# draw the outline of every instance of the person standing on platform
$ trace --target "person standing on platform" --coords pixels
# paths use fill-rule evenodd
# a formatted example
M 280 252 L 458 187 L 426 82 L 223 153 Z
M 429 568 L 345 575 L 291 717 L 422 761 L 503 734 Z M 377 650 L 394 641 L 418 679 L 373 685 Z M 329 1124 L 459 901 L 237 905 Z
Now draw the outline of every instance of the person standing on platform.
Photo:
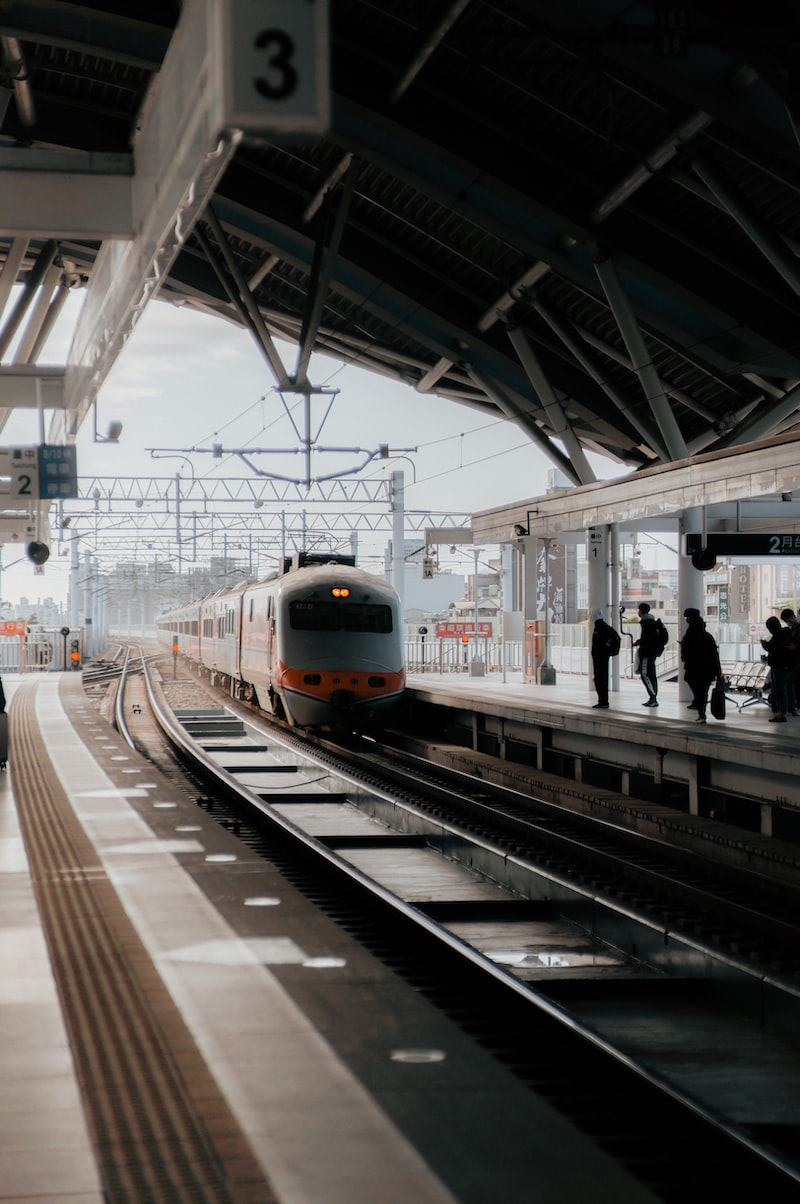
M 4 770 L 7 766 L 9 753 L 9 738 L 8 716 L 6 712 L 6 699 L 2 679 L 0 679 L 0 770 Z
M 611 657 L 618 655 L 621 642 L 620 637 L 616 630 L 604 620 L 602 608 L 594 608 L 591 613 L 594 624 L 591 647 L 594 683 L 598 700 L 593 709 L 609 709 L 609 662 Z
M 681 658 L 684 665 L 684 678 L 692 691 L 693 700 L 689 707 L 698 711 L 697 723 L 706 723 L 709 685 L 721 676 L 721 668 L 717 644 L 713 637 L 706 629 L 706 624 L 697 608 L 687 608 L 684 612 L 684 617 L 687 623 L 687 631 L 680 643 Z
M 640 638 L 633 645 L 638 651 L 639 675 L 647 691 L 648 700 L 641 705 L 649 707 L 658 707 L 657 697 L 658 689 L 656 666 L 656 659 L 661 651 L 656 633 L 656 624 L 654 616 L 650 612 L 650 605 L 643 601 L 638 607 L 641 626 Z
M 762 639 L 761 643 L 766 652 L 770 675 L 770 703 L 773 714 L 768 722 L 786 722 L 787 710 L 787 674 L 794 651 L 791 629 L 782 626 L 778 616 L 770 616 L 764 623 L 770 635 L 770 639 Z
M 800 712 L 798 708 L 798 693 L 800 689 L 800 625 L 794 611 L 789 607 L 781 611 L 780 618 L 790 633 L 790 644 L 794 646 L 787 670 L 787 714 L 797 716 Z

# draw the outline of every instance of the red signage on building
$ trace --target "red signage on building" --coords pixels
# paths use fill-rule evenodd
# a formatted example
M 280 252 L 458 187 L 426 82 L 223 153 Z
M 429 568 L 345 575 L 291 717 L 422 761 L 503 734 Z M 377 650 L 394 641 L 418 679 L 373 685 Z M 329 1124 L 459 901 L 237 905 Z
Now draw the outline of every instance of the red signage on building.
M 436 633 L 438 638 L 449 637 L 475 637 L 475 626 L 474 622 L 443 622 L 437 623 Z M 492 633 L 492 623 L 488 622 L 478 622 L 478 636 L 488 638 Z
M 0 622 L 0 635 L 8 636 L 15 635 L 24 635 L 26 632 L 26 620 L 6 620 Z

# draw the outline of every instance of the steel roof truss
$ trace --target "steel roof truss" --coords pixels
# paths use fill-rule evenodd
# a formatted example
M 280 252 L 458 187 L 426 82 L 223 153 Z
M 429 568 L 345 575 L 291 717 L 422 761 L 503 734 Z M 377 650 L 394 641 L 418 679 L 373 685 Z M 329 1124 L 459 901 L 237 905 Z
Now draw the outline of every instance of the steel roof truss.
M 727 447 L 762 439 L 777 431 L 785 421 L 794 416 L 793 422 L 797 422 L 797 412 L 800 407 L 800 383 L 787 391 L 779 401 L 768 403 L 751 416 L 749 420 L 740 424 L 724 438 L 720 440 L 719 447 Z
M 597 479 L 588 462 L 582 447 L 572 428 L 564 409 L 559 401 L 543 368 L 524 331 L 512 327 L 507 330 L 508 337 L 530 382 L 535 390 L 546 413 L 551 427 L 556 437 L 562 441 L 578 479 L 581 484 L 587 484 Z
M 685 442 L 659 377 L 613 263 L 610 259 L 598 257 L 595 263 L 596 271 L 625 344 L 644 393 L 650 405 L 671 460 L 683 459 L 688 453 Z
M 356 170 L 351 163 L 345 172 L 343 189 L 338 193 L 338 204 L 329 243 L 325 245 L 328 222 L 324 221 L 315 249 L 311 275 L 307 289 L 307 307 L 304 316 L 294 377 L 295 384 L 307 384 L 307 369 L 316 339 L 331 278 L 333 264 L 337 256 L 349 210 L 355 184 Z M 324 218 L 328 216 L 327 211 L 333 194 L 329 191 L 326 195 Z
M 288 379 L 285 369 L 253 295 L 231 249 L 224 230 L 210 205 L 203 215 L 202 222 L 208 225 L 214 235 L 219 253 L 214 248 L 200 224 L 195 228 L 195 234 L 208 260 L 229 296 L 243 323 L 250 331 L 272 371 L 278 387 L 287 387 Z
M 552 442 L 537 423 L 532 413 L 525 413 L 505 392 L 496 382 L 492 380 L 473 364 L 466 364 L 466 369 L 469 375 L 503 413 L 538 444 L 552 462 L 561 469 L 573 485 L 581 484 L 577 472 L 568 458 Z
M 29 309 L 39 288 L 54 262 L 59 247 L 53 239 L 42 246 L 32 269 L 0 333 L 0 359 L 4 356 L 25 315 Z
M 597 383 L 624 420 L 632 426 L 655 456 L 666 459 L 667 455 L 665 446 L 657 429 L 631 405 L 626 400 L 606 375 L 573 329 L 558 316 L 552 308 L 537 297 L 533 302 L 537 311 L 577 361 Z M 631 362 L 621 355 L 618 360 L 632 371 Z
M 693 170 L 711 191 L 720 203 L 796 294 L 800 296 L 800 275 L 784 241 L 774 234 L 765 220 L 750 201 L 721 168 L 708 157 L 696 157 L 692 163 Z

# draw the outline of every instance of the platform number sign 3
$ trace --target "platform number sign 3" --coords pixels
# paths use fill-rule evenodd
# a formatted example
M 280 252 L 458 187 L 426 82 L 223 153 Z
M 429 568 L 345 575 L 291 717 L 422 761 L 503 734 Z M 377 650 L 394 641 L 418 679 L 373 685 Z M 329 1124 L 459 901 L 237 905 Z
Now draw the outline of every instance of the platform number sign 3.
M 328 0 L 228 0 L 228 34 L 224 65 L 227 77 L 227 124 L 252 134 L 322 134 L 328 129 L 330 104 Z

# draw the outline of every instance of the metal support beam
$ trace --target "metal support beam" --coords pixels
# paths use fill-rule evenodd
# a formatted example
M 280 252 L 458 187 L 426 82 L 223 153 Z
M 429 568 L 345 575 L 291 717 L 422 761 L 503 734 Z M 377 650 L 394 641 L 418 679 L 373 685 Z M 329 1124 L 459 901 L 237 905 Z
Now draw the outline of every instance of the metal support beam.
M 39 342 L 40 333 L 47 317 L 54 294 L 62 275 L 62 268 L 57 262 L 53 262 L 44 274 L 33 305 L 27 325 L 11 361 L 15 364 L 24 364 L 31 363 L 33 359 L 32 352 Z
M 30 348 L 28 359 L 29 363 L 35 364 L 71 291 L 69 286 L 63 282 L 63 272 L 62 280 L 56 289 L 50 301 L 36 336 Z
M 520 298 L 523 291 L 529 289 L 551 271 L 551 265 L 543 261 L 538 261 L 521 276 L 508 289 L 480 318 L 477 325 L 479 331 L 484 332 L 488 330 L 506 313 L 515 305 Z
M 327 196 L 335 187 L 347 172 L 353 159 L 352 153 L 348 152 L 342 156 L 336 167 L 331 171 L 304 210 L 302 216 L 303 223 L 308 223 L 316 214 Z
M 696 158 L 692 163 L 692 170 L 706 185 L 729 214 L 796 294 L 800 296 L 800 272 L 796 265 L 796 260 L 780 237 L 775 234 L 769 224 L 750 201 L 717 164 L 707 159 Z
M 37 290 L 42 283 L 55 258 L 58 248 L 57 243 L 52 240 L 44 244 L 16 302 L 0 334 L 0 360 L 4 357 L 13 338 L 32 303 Z
M 717 447 L 721 448 L 750 442 L 767 437 L 778 430 L 785 419 L 797 414 L 800 404 L 800 384 L 796 384 L 792 389 L 785 393 L 780 401 L 771 400 L 766 409 L 752 415 L 749 421 L 744 422 L 734 430 L 719 440 Z
M 452 4 L 432 29 L 425 41 L 416 54 L 392 92 L 392 99 L 395 103 L 400 100 L 410 85 L 443 40 L 450 29 L 470 2 L 470 0 L 453 0 Z
M 510 341 L 528 378 L 536 391 L 548 417 L 549 424 L 553 430 L 555 437 L 562 440 L 580 484 L 587 484 L 597 479 L 586 458 L 583 448 L 574 432 L 561 404 L 558 400 L 536 354 L 525 333 L 519 328 L 509 328 L 507 332 Z
M 631 307 L 617 274 L 615 266 L 610 259 L 599 257 L 595 262 L 595 268 L 610 308 L 619 328 L 644 393 L 647 398 L 664 441 L 670 459 L 679 460 L 688 456 L 686 444 Z
M 320 255 L 314 257 L 314 268 L 308 286 L 307 307 L 304 317 L 294 377 L 295 385 L 307 383 L 307 368 L 315 343 L 335 261 L 348 215 L 355 184 L 356 170 L 350 167 L 345 177 L 343 189 L 339 196 L 339 201 L 329 243 L 325 247 L 324 240 L 327 231 L 322 231 L 319 246 Z
M 247 282 L 234 256 L 222 227 L 210 204 L 203 215 L 203 222 L 209 226 L 213 234 L 228 276 L 222 269 L 220 258 L 199 224 L 196 230 L 196 236 L 218 277 L 228 293 L 242 320 L 257 342 L 272 371 L 279 389 L 289 385 L 288 375 Z
M 592 210 L 591 217 L 593 224 L 599 224 L 635 193 L 654 175 L 665 167 L 677 154 L 680 149 L 699 135 L 715 120 L 712 115 L 699 110 L 661 142 L 634 167 Z
M 534 302 L 536 310 L 546 322 L 581 366 L 596 382 L 622 417 L 629 423 L 656 455 L 663 459 L 668 458 L 664 444 L 657 429 L 639 412 L 633 408 L 608 379 L 599 364 L 588 350 L 582 338 L 548 305 L 538 299 Z M 624 361 L 627 367 L 633 370 L 630 361 Z
M 464 367 L 470 377 L 487 395 L 509 419 L 515 422 L 545 453 L 552 462 L 563 471 L 572 484 L 577 485 L 581 484 L 577 473 L 569 459 L 556 447 L 535 421 L 531 413 L 524 413 L 511 400 L 496 383 L 490 380 L 481 370 L 470 364 L 465 364 Z

